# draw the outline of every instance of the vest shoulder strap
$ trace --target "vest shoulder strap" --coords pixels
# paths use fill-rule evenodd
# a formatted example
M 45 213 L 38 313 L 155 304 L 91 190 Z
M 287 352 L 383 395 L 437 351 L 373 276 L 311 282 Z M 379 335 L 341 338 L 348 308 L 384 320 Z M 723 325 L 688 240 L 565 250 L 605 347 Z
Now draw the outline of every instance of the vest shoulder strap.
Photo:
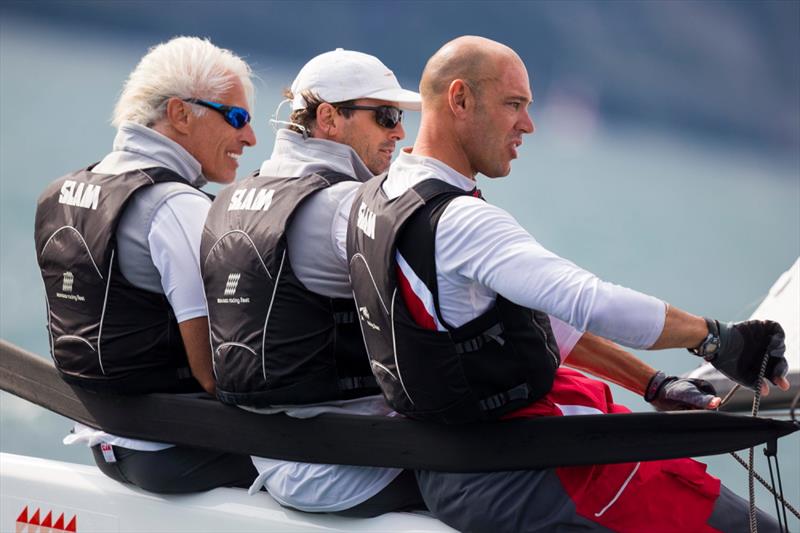
M 338 172 L 333 170 L 325 170 L 314 173 L 327 181 L 331 185 L 346 181 L 359 181 L 355 178 L 347 174 Z
M 470 193 L 440 180 L 430 179 L 419 183 L 413 187 L 415 191 L 425 203 L 411 216 L 398 237 L 397 248 L 399 252 L 418 277 L 425 285 L 433 298 L 434 308 L 439 321 L 449 329 L 455 329 L 444 320 L 440 309 L 435 256 L 435 241 L 437 228 L 440 218 L 451 201 L 458 197 L 470 195 Z
M 471 193 L 438 179 L 432 178 L 421 181 L 412 187 L 412 188 L 426 203 L 443 194 L 453 198 L 459 196 L 469 195 Z
M 213 201 L 216 196 L 203 190 L 189 182 L 174 171 L 164 167 L 155 167 L 141 170 L 139 171 L 148 176 L 155 184 L 160 183 L 175 182 L 184 184 L 196 190 Z

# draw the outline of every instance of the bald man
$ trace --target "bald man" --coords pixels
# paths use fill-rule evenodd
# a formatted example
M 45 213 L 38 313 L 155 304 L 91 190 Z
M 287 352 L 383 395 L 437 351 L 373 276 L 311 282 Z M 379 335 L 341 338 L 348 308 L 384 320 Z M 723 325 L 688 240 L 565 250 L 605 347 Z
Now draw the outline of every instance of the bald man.
M 485 38 L 466 36 L 446 44 L 428 61 L 421 80 L 422 122 L 415 146 L 399 155 L 386 176 L 363 184 L 354 201 L 348 232 L 351 280 L 374 373 L 391 407 L 407 416 L 444 423 L 472 422 L 502 418 L 628 412 L 614 402 L 606 385 L 560 365 L 563 361 L 639 391 L 650 401 L 673 385 L 705 398 L 699 405 L 715 407 L 719 400 L 703 383 L 667 378 L 642 364 L 632 364 L 617 343 L 634 348 L 656 349 L 684 347 L 708 360 L 732 379 L 749 387 L 769 389 L 759 376 L 762 361 L 766 361 L 765 378 L 781 388 L 787 387 L 782 328 L 775 322 L 721 323 L 686 313 L 656 298 L 608 283 L 545 249 L 506 212 L 483 201 L 474 181 L 478 172 L 492 178 L 507 175 L 525 136 L 535 130 L 528 112 L 532 97 L 526 66 L 512 49 Z M 461 531 L 543 531 L 579 529 L 590 531 L 745 531 L 748 527 L 747 504 L 707 474 L 701 462 L 682 460 L 488 474 L 417 473 L 424 499 L 434 515 Z M 778 528 L 774 520 L 758 511 L 762 531 Z

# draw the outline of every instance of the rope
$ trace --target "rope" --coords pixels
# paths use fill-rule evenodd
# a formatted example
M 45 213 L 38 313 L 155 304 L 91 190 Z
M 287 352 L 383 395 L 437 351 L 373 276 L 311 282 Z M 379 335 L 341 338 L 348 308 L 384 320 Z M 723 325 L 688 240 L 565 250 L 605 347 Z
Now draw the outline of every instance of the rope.
M 795 508 L 781 496 L 777 496 L 778 499 L 783 506 L 787 509 L 796 517 L 800 520 L 800 512 Z M 773 487 L 761 476 L 757 473 L 754 473 L 755 479 L 761 483 L 765 489 L 775 495 Z M 731 456 L 741 465 L 745 468 L 747 468 L 747 462 L 735 452 L 731 452 Z
M 757 533 L 758 528 L 756 511 L 754 481 L 754 447 L 750 447 L 748 456 L 748 480 L 749 502 L 749 515 L 750 529 L 751 533 Z M 760 405 L 761 395 L 761 388 L 766 371 L 769 355 L 765 353 L 759 373 L 754 393 L 753 407 L 751 413 L 753 417 L 757 416 Z M 780 514 L 777 518 L 780 519 Z
M 719 408 L 720 407 L 721 407 L 727 403 L 734 394 L 738 391 L 741 386 L 737 382 L 725 396 L 721 401 Z
M 792 421 L 797 421 L 796 418 L 795 412 L 799 402 L 800 402 L 800 391 L 799 389 L 797 393 L 794 397 L 791 403 L 790 408 L 790 416 Z
M 774 477 L 771 485 L 754 471 L 754 447 L 749 449 L 747 464 L 735 451 L 730 453 L 744 468 L 748 469 L 749 512 L 750 532 L 757 533 L 758 528 L 756 511 L 754 482 L 755 478 L 772 494 L 775 500 L 777 510 L 779 500 L 784 506 L 783 518 L 779 511 L 776 516 L 782 531 L 788 528 L 785 510 L 788 508 L 800 520 L 800 513 L 784 499 L 778 466 L 776 456 L 776 466 L 779 482 L 779 492 L 774 489 Z M 759 411 L 761 396 L 761 389 L 766 371 L 769 355 L 765 353 L 759 373 L 755 389 L 751 416 L 756 417 Z M 724 405 L 741 386 L 737 383 L 726 395 L 721 402 L 719 408 Z M 794 411 L 800 396 L 799 392 L 792 402 L 791 410 L 792 420 L 794 420 Z M 772 479 L 772 463 L 768 455 L 768 462 Z M 784 523 L 781 525 L 781 517 Z

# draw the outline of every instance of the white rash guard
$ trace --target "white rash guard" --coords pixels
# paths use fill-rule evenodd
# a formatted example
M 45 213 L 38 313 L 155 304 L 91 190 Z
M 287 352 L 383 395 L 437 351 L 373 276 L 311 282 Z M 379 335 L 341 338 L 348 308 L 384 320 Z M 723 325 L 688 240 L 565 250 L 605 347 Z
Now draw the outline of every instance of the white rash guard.
M 571 349 L 585 330 L 632 348 L 648 348 L 659 338 L 664 326 L 666 304 L 659 299 L 601 280 L 591 273 L 545 249 L 504 210 L 472 196 L 455 198 L 448 204 L 438 223 L 435 245 L 435 255 L 440 308 L 444 320 L 454 327 L 462 325 L 488 310 L 498 294 L 519 305 L 548 313 L 552 317 L 563 360 L 565 347 Z M 476 183 L 438 160 L 402 152 L 392 166 L 382 188 L 390 198 L 397 197 L 415 184 L 427 179 L 438 179 L 467 191 L 473 189 Z

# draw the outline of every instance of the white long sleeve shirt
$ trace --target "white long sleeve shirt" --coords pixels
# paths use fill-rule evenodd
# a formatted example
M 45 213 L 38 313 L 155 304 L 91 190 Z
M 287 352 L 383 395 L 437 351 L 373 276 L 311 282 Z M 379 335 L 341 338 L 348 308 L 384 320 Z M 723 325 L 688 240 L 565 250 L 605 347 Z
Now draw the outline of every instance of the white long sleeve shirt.
M 664 326 L 666 304 L 659 299 L 607 282 L 544 248 L 506 211 L 474 197 L 464 196 L 450 202 L 439 220 L 435 244 L 435 255 L 440 308 L 444 320 L 455 328 L 482 314 L 492 306 L 498 293 L 516 304 L 548 313 L 552 319 L 563 358 L 585 330 L 632 348 L 648 348 L 659 338 Z M 438 160 L 403 152 L 392 165 L 382 188 L 389 198 L 397 197 L 415 184 L 427 179 L 438 179 L 467 191 L 475 188 L 475 182 Z

